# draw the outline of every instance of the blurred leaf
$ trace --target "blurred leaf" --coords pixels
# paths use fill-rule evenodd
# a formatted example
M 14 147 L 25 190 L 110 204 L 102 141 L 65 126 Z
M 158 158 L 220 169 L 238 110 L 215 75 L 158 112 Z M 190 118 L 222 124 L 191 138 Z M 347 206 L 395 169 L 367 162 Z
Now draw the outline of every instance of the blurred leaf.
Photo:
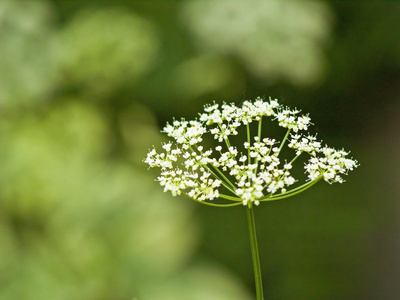
M 131 82 L 141 76 L 149 70 L 155 61 L 158 50 L 158 41 L 153 24 L 144 18 L 126 9 L 112 8 L 108 9 L 92 9 L 80 10 L 76 14 L 61 31 L 57 39 L 57 47 L 59 55 L 59 63 L 65 79 L 68 83 L 73 84 L 98 97 L 103 98 L 115 89 L 120 88 L 122 84 Z
M 174 69 L 170 78 L 171 83 L 169 84 L 175 93 L 184 98 L 198 98 L 210 93 L 214 93 L 228 90 L 233 94 L 240 93 L 244 86 L 244 79 L 243 75 L 233 63 L 226 58 L 221 56 L 205 55 L 200 55 L 200 56 L 188 59 L 180 64 Z
M 254 296 L 242 290 L 239 285 L 231 285 L 235 280 L 229 273 L 218 267 L 214 266 L 195 266 L 171 280 L 166 281 L 157 287 L 153 287 L 144 293 L 143 299 L 148 300 L 154 299 L 165 300 L 185 299 L 186 300 L 201 300 L 205 299 L 212 300 L 239 300 L 254 299 Z
M 57 82 L 57 75 L 54 63 L 54 53 L 50 41 L 55 31 L 51 28 L 53 11 L 47 2 L 36 0 L 29 1 L 17 0 L 2 0 L 0 6 L 0 108 L 6 109 L 30 105 L 47 100 L 50 92 L 55 89 Z
M 193 33 L 200 47 L 205 50 L 228 54 L 232 53 L 239 56 L 247 66 L 248 70 L 258 77 L 267 78 L 273 81 L 284 79 L 294 84 L 300 85 L 314 83 L 324 74 L 325 62 L 322 47 L 329 37 L 332 17 L 328 7 L 321 2 L 299 1 L 284 1 L 274 0 L 262 1 L 258 0 L 248 1 L 208 1 L 192 0 L 184 2 L 182 9 L 182 17 L 189 30 Z

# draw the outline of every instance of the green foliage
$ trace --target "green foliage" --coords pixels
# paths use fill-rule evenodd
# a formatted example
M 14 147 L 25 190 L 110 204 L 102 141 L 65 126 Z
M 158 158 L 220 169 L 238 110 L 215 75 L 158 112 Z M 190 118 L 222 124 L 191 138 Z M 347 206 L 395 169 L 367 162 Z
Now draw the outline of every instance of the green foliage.
M 201 48 L 223 53 L 230 52 L 239 56 L 244 62 L 250 72 L 259 77 L 275 81 L 282 78 L 299 85 L 309 84 L 321 79 L 324 69 L 324 60 L 322 48 L 329 36 L 332 17 L 328 7 L 320 2 L 280 1 L 276 0 L 264 1 L 254 0 L 249 2 L 241 1 L 217 1 L 211 2 L 210 1 L 188 1 L 183 8 L 183 14 L 185 22 L 193 32 Z
M 56 40 L 56 47 L 59 58 L 59 64 L 64 80 L 68 83 L 76 85 L 90 93 L 95 93 L 95 97 L 102 98 L 122 85 L 130 83 L 148 71 L 156 57 L 159 42 L 152 24 L 147 20 L 131 12 L 127 12 L 122 9 L 86 9 L 78 12 L 59 33 Z
M 54 32 L 52 25 L 52 20 L 53 12 L 48 4 L 42 1 L 24 1 L 2 0 L 0 4 L 1 19 L 0 36 L 0 109 L 8 109 L 23 106 L 29 106 L 48 99 L 49 94 L 57 85 L 57 73 L 54 65 L 55 61 L 53 57 L 54 53 L 51 48 L 51 42 Z

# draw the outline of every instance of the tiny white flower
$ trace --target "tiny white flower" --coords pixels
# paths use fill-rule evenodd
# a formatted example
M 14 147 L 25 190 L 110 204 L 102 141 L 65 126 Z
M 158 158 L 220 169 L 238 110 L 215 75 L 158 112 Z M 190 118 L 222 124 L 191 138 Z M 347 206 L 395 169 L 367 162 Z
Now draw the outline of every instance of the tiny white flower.
M 240 157 L 239 160 L 241 162 L 245 162 L 247 160 L 247 156 L 244 155 Z
M 164 149 L 168 152 L 172 149 L 171 148 L 172 144 L 170 143 L 166 143 L 168 144 L 165 144 L 161 147 Z

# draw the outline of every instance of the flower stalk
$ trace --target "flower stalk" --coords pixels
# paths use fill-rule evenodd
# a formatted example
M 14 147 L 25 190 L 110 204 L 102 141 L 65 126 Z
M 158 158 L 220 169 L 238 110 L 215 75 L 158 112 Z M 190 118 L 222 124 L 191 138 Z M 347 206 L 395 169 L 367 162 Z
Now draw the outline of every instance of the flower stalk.
M 263 294 L 262 275 L 260 262 L 258 246 L 254 214 L 254 206 L 248 206 L 246 210 L 247 212 L 247 219 L 249 231 L 250 244 L 252 257 L 253 266 L 255 282 L 256 298 L 258 300 L 264 300 Z

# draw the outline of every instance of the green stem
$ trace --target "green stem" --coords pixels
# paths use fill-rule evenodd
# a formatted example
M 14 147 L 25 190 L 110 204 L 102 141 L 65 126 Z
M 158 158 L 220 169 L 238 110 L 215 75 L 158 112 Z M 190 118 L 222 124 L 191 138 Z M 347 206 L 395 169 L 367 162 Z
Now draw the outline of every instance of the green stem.
M 282 141 L 278 151 L 276 154 L 276 156 L 278 156 L 284 145 L 288 137 L 291 130 L 292 129 L 288 129 L 284 138 L 283 141 Z
M 235 206 L 244 205 L 240 202 L 238 202 L 231 204 L 217 204 L 205 201 L 200 201 L 202 200 L 195 199 L 191 197 L 186 193 L 185 192 L 181 192 L 182 194 L 183 195 L 192 200 L 201 204 L 202 204 L 214 207 L 231 207 Z
M 261 116 L 259 121 L 258 128 L 258 135 L 259 141 L 261 141 L 261 137 L 262 125 L 262 118 Z
M 321 175 L 316 179 L 312 181 L 310 181 L 305 184 L 287 192 L 279 194 L 272 196 L 268 196 L 257 200 L 262 201 L 272 201 L 287 198 L 293 196 L 302 192 L 306 190 L 317 183 L 317 182 L 321 180 L 323 176 Z
M 222 181 L 221 182 L 221 183 L 224 187 L 228 189 L 231 193 L 235 194 L 235 190 L 231 188 L 235 188 L 235 187 L 223 174 L 219 169 L 213 166 L 215 170 L 217 170 L 219 174 L 223 177 L 224 180 L 221 180 L 221 178 L 216 175 L 207 165 L 201 165 L 204 167 L 217 179 Z M 225 180 L 226 182 L 223 181 Z
M 239 202 L 243 203 L 243 200 L 240 198 L 236 197 L 223 194 L 220 193 L 219 196 L 220 198 L 232 201 Z
M 226 183 L 230 185 L 233 189 L 232 189 L 228 187 L 228 189 L 234 194 L 235 192 L 234 191 L 236 188 L 234 184 L 218 169 L 220 168 L 218 168 L 213 165 L 212 166 L 220 175 L 226 182 Z M 213 175 L 213 172 L 211 170 L 210 171 Z M 221 178 L 215 177 L 218 179 L 219 179 Z
M 261 142 L 261 138 L 262 124 L 262 116 L 259 121 L 258 128 L 258 142 Z M 258 159 L 256 159 L 255 162 L 256 166 L 257 165 L 254 171 L 255 176 L 256 175 L 258 171 Z
M 251 206 L 246 207 L 247 213 L 247 218 L 249 230 L 250 243 L 252 256 L 253 265 L 255 281 L 256 295 L 256 300 L 264 300 L 263 293 L 262 279 L 260 263 L 256 231 L 254 215 L 254 208 Z
M 213 166 L 213 167 L 223 178 L 226 182 L 225 182 L 212 171 L 208 166 L 203 164 L 199 161 L 197 161 L 198 165 L 205 168 L 206 169 L 213 175 L 215 179 L 221 180 L 222 185 L 228 189 L 228 190 L 234 194 L 236 193 L 234 191 L 235 187 L 226 177 L 218 168 Z M 193 149 L 194 148 L 190 146 L 190 148 L 193 152 L 197 152 Z M 200 152 L 199 150 L 200 154 L 202 154 L 201 150 Z M 229 184 L 230 186 L 230 187 L 228 186 Z M 197 148 L 196 150 L 198 151 Z
M 226 138 L 225 136 L 224 140 L 226 145 L 228 149 L 232 146 L 231 145 L 227 136 Z M 218 127 L 220 128 L 221 132 L 223 131 L 222 124 L 223 123 L 218 123 Z
M 289 164 L 291 164 L 292 165 L 295 160 L 304 152 L 302 151 L 301 150 L 300 154 L 299 154 L 292 159 Z
M 247 129 L 247 141 L 249 145 L 248 154 L 248 164 L 251 164 L 250 147 L 251 146 L 250 143 L 251 140 L 250 135 L 250 127 L 248 122 L 246 127 Z

